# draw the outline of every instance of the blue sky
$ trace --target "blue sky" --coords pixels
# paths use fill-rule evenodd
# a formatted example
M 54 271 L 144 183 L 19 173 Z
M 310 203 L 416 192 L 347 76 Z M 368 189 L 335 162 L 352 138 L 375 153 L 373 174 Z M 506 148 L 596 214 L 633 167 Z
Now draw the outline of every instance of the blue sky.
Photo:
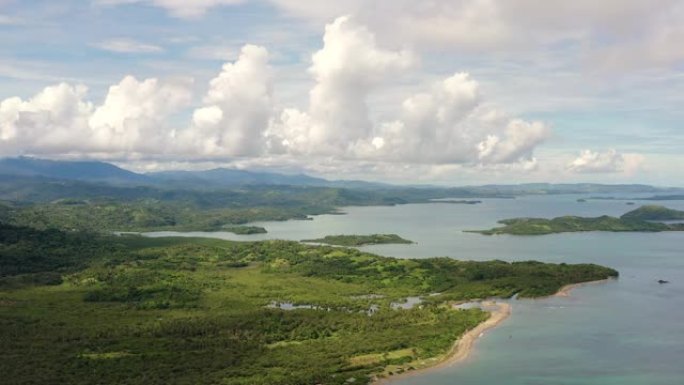
M 467 183 L 551 181 L 641 182 L 680 186 L 684 119 L 684 53 L 679 47 L 684 35 L 684 5 L 676 1 L 588 1 L 564 2 L 469 0 L 420 3 L 409 1 L 200 0 L 193 2 L 165 0 L 0 1 L 0 154 L 76 159 L 103 159 L 136 169 L 199 168 L 222 166 L 304 172 L 323 176 L 419 183 Z

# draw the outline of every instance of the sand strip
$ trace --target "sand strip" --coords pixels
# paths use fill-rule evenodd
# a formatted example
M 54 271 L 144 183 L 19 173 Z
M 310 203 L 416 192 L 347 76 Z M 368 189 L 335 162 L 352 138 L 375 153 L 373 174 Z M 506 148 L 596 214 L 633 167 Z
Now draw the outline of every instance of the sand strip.
M 400 378 L 419 374 L 425 371 L 452 366 L 468 357 L 473 347 L 476 340 L 486 331 L 496 326 L 506 319 L 511 313 L 511 305 L 507 303 L 499 303 L 492 301 L 485 301 L 481 305 L 489 310 L 490 316 L 489 318 L 472 329 L 463 334 L 460 339 L 456 341 L 448 353 L 441 357 L 426 360 L 423 362 L 410 364 L 417 369 L 408 371 L 385 378 L 376 379 L 373 384 L 388 384 Z
M 482 306 L 490 311 L 490 317 L 486 320 L 462 335 L 460 339 L 456 341 L 448 353 L 443 356 L 416 363 L 411 363 L 416 369 L 397 374 L 384 378 L 377 378 L 372 383 L 378 385 L 389 384 L 398 379 L 420 374 L 428 370 L 432 370 L 451 366 L 466 359 L 472 350 L 477 339 L 486 331 L 498 325 L 511 315 L 511 305 L 507 303 L 500 303 L 493 301 L 484 301 Z M 600 280 L 590 281 L 563 286 L 554 296 L 559 297 L 568 297 L 571 290 L 583 286 L 607 283 L 617 278 L 608 278 Z
M 586 286 L 606 283 L 614 280 L 617 278 L 608 278 L 606 279 L 596 280 L 573 284 L 571 284 L 564 286 L 556 293 L 552 296 L 561 297 L 570 297 L 570 291 L 576 288 Z

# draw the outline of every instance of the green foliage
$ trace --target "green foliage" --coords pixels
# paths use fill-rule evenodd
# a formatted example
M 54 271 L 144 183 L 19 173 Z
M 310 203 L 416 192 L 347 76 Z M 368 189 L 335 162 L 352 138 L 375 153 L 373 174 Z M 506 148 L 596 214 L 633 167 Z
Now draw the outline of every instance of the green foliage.
M 267 233 L 266 229 L 262 227 L 256 226 L 230 226 L 223 229 L 226 231 L 231 232 L 235 234 L 242 235 L 258 234 L 262 234 Z
M 502 234 L 525 235 L 540 235 L 556 233 L 592 231 L 635 232 L 683 231 L 684 227 L 676 224 L 671 225 L 650 221 L 653 220 L 684 219 L 684 212 L 670 209 L 660 206 L 642 206 L 641 208 L 628 212 L 619 218 L 608 216 L 590 218 L 571 216 L 564 216 L 551 219 L 537 218 L 519 218 L 507 219 L 499 221 L 503 226 L 488 230 L 470 231 L 487 235 Z
M 626 220 L 638 220 L 642 221 L 655 220 L 677 220 L 684 219 L 684 211 L 681 211 L 667 208 L 663 206 L 655 205 L 644 205 L 639 208 L 629 212 L 621 216 L 621 219 Z
M 514 295 L 535 296 L 551 294 L 564 285 L 618 275 L 614 270 L 594 265 L 455 261 L 447 258 L 408 260 L 381 257 L 353 249 L 313 246 L 284 241 L 244 243 L 205 239 L 171 238 L 151 239 L 137 236 L 101 237 L 85 234 L 38 230 L 2 225 L 4 279 L 17 280 L 53 267 L 56 279 L 0 288 L 0 369 L 5 384 L 180 384 L 273 385 L 326 384 L 367 383 L 372 375 L 391 365 L 443 355 L 461 334 L 486 319 L 487 314 L 478 309 L 454 310 L 443 305 L 448 300 Z M 389 304 L 410 295 L 424 295 L 423 305 L 407 310 L 393 310 Z M 287 310 L 266 307 L 271 301 L 313 305 L 309 309 Z M 379 309 L 369 316 L 371 304 Z M 56 263 L 67 256 L 68 264 Z M 441 291 L 439 296 L 426 295 Z
M 319 239 L 304 240 L 301 242 L 319 243 L 343 246 L 357 246 L 381 244 L 409 244 L 414 243 L 395 234 L 373 234 L 371 235 L 329 235 Z

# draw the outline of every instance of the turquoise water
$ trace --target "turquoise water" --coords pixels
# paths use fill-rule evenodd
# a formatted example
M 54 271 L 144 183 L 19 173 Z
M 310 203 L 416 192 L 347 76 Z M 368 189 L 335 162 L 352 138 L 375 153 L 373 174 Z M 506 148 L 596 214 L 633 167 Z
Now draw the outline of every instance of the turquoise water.
M 601 200 L 578 203 L 576 195 L 528 197 L 511 200 L 484 200 L 480 205 L 431 204 L 384 207 L 351 207 L 343 209 L 348 215 L 326 215 L 315 217 L 313 221 L 266 222 L 256 224 L 266 227 L 269 233 L 264 235 L 238 236 L 227 233 L 184 233 L 238 240 L 270 239 L 274 238 L 299 240 L 333 234 L 395 233 L 418 243 L 410 245 L 381 245 L 362 248 L 368 251 L 391 256 L 416 258 L 438 256 L 477 260 L 500 259 L 512 261 L 532 259 L 549 262 L 592 262 L 614 267 L 620 271 L 620 279 L 606 284 L 587 286 L 572 291 L 570 297 L 512 301 L 514 313 L 505 322 L 480 338 L 468 360 L 456 365 L 393 381 L 397 385 L 495 384 L 532 385 L 574 384 L 673 385 L 684 384 L 684 233 L 580 233 L 525 237 L 504 235 L 491 237 L 461 232 L 468 229 L 483 229 L 495 226 L 498 219 L 523 216 L 551 217 L 561 215 L 599 216 L 604 214 L 620 215 L 639 206 L 627 206 L 624 201 Z M 671 208 L 684 209 L 684 201 L 661 202 Z M 670 280 L 669 284 L 659 285 L 657 279 Z

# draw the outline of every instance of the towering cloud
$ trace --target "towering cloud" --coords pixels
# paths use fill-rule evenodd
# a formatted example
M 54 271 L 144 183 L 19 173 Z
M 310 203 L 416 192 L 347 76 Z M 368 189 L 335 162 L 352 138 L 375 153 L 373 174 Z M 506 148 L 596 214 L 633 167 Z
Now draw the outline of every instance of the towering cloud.
M 347 17 L 340 17 L 326 27 L 323 49 L 314 54 L 310 71 L 317 83 L 311 91 L 308 113 L 287 108 L 269 132 L 273 149 L 293 154 L 337 155 L 344 158 L 419 163 L 460 163 L 483 164 L 509 163 L 532 160 L 532 150 L 548 136 L 548 128 L 540 122 L 529 122 L 509 117 L 492 107 L 487 107 L 482 101 L 478 83 L 465 73 L 457 73 L 436 84 L 429 92 L 419 93 L 406 99 L 398 109 L 398 120 L 376 124 L 370 120 L 366 100 L 373 87 L 391 75 L 407 69 L 414 61 L 411 54 L 403 51 L 389 51 L 377 47 L 375 36 L 365 28 L 356 24 Z
M 30 99 L 8 98 L 0 104 L 0 147 L 4 153 L 23 153 L 41 155 L 77 155 L 124 158 L 149 158 L 220 159 L 278 157 L 305 164 L 313 160 L 415 164 L 450 164 L 471 165 L 534 164 L 533 150 L 548 137 L 549 128 L 541 122 L 530 122 L 509 116 L 486 101 L 476 80 L 466 73 L 456 73 L 436 83 L 428 90 L 409 96 L 392 111 L 394 118 L 381 121 L 373 118 L 368 101 L 374 90 L 386 82 L 399 80 L 418 65 L 411 51 L 382 48 L 372 32 L 345 15 L 326 25 L 322 48 L 312 55 L 309 71 L 314 84 L 309 93 L 308 107 L 302 110 L 291 108 L 276 110 L 273 93 L 273 76 L 267 49 L 245 44 L 236 61 L 224 64 L 219 74 L 209 82 L 207 91 L 199 106 L 187 111 L 192 102 L 189 83 L 127 77 L 110 87 L 102 105 L 86 101 L 86 87 L 61 84 L 47 88 Z
M 191 128 L 181 134 L 181 139 L 195 145 L 190 151 L 196 151 L 197 155 L 218 156 L 258 156 L 264 149 L 264 132 L 268 127 L 273 108 L 272 91 L 272 76 L 268 61 L 268 53 L 265 48 L 246 44 L 242 49 L 238 60 L 233 63 L 226 63 L 218 76 L 211 80 L 208 92 L 204 100 L 204 106 L 194 111 Z
M 312 56 L 312 64 L 309 70 L 316 83 L 310 94 L 310 105 L 306 113 L 293 109 L 286 109 L 281 116 L 282 123 L 271 130 L 270 134 L 280 139 L 280 144 L 288 151 L 295 153 L 318 154 L 347 154 L 358 140 L 363 140 L 372 134 L 373 126 L 368 114 L 367 97 L 374 87 L 381 83 L 394 73 L 408 68 L 413 62 L 413 56 L 405 51 L 392 51 L 379 48 L 372 33 L 364 27 L 353 22 L 348 16 L 337 18 L 333 23 L 326 25 L 323 48 Z

